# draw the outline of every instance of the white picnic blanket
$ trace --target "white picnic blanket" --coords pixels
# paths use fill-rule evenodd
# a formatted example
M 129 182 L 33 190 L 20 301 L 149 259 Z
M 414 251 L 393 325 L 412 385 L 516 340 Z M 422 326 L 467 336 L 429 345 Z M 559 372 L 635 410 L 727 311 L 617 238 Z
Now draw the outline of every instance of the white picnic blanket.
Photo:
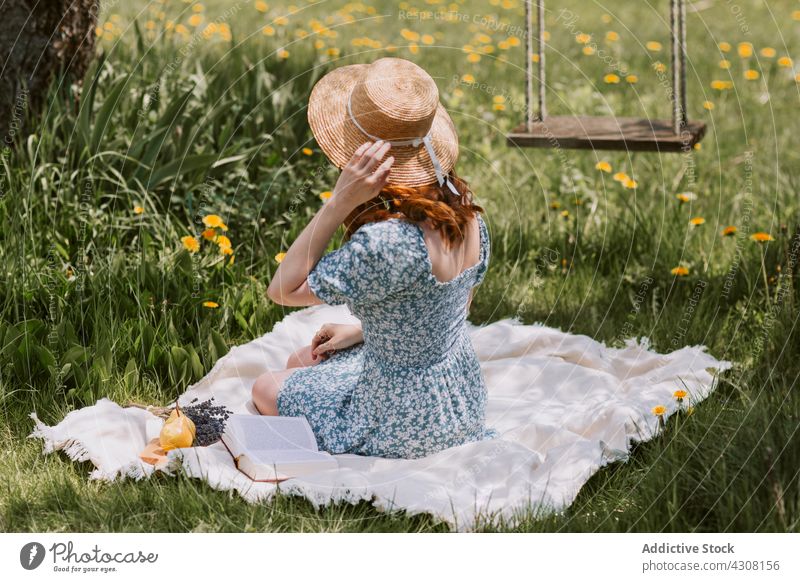
M 500 431 L 499 438 L 452 448 L 422 459 L 402 460 L 336 454 L 339 468 L 275 484 L 254 482 L 237 470 L 223 443 L 169 451 L 169 463 L 161 470 L 138 459 L 158 419 L 148 411 L 133 407 L 124 408 L 107 398 L 69 413 L 57 426 L 46 426 L 31 412 L 35 427 L 29 438 L 42 438 L 44 453 L 62 450 L 75 461 L 91 460 L 95 467 L 89 478 L 110 481 L 123 477 L 145 478 L 157 470 L 204 479 L 216 490 L 236 490 L 247 502 L 267 502 L 277 490 L 307 497 L 316 507 L 334 502 L 369 500 L 382 511 L 404 510 L 410 514 L 427 512 L 447 522 L 453 530 L 466 531 L 502 518 L 508 526 L 527 508 L 543 514 L 561 511 L 572 503 L 583 484 L 602 466 L 614 460 L 626 460 L 633 442 L 651 439 L 660 429 L 651 408 L 663 404 L 669 417 L 678 407 L 672 392 L 684 388 L 689 394 L 683 406 L 701 401 L 715 388 L 715 374 L 732 366 L 709 355 L 702 346 L 686 347 L 662 356 L 648 349 L 648 341 L 628 340 L 625 348 L 609 348 L 587 336 L 567 333 L 540 325 L 524 325 L 512 318 L 479 327 L 470 325 L 470 334 L 489 388 L 487 423 Z M 346 306 L 317 305 L 290 313 L 266 335 L 231 349 L 203 379 L 188 388 L 178 401 L 182 405 L 212 397 L 236 413 L 256 413 L 251 401 L 252 381 L 267 369 L 282 369 L 291 351 L 307 344 L 323 322 L 355 322 Z

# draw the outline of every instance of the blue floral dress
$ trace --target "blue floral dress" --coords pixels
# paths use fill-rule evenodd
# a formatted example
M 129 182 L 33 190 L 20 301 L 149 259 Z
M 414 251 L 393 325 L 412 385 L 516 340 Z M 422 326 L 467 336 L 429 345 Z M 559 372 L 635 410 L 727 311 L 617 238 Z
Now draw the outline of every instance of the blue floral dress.
M 479 214 L 480 260 L 451 280 L 443 283 L 435 278 L 421 226 L 398 218 L 363 224 L 340 248 L 322 257 L 308 277 L 308 284 L 317 297 L 328 304 L 345 304 L 362 323 L 364 342 L 337 352 L 316 365 L 300 368 L 286 378 L 277 398 L 279 415 L 307 417 L 321 449 L 333 453 L 347 453 L 397 458 L 419 458 L 449 447 L 497 436 L 497 432 L 485 425 L 486 386 L 466 326 L 468 296 L 471 288 L 481 282 L 488 267 L 490 250 L 488 228 Z

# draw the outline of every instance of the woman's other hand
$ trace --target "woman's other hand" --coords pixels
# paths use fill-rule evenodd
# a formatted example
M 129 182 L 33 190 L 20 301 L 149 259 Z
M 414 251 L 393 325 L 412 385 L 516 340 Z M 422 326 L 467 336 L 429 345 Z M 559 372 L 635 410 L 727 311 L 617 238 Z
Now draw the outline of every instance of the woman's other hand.
M 344 167 L 337 181 L 333 191 L 332 201 L 349 209 L 353 209 L 375 197 L 387 183 L 390 170 L 394 161 L 392 155 L 381 163 L 382 159 L 390 149 L 391 144 L 383 141 L 365 142 L 354 153 L 350 160 Z
M 312 357 L 325 359 L 337 351 L 354 345 L 363 342 L 363 330 L 359 325 L 337 324 L 330 323 L 323 325 L 313 338 L 311 346 L 312 350 Z

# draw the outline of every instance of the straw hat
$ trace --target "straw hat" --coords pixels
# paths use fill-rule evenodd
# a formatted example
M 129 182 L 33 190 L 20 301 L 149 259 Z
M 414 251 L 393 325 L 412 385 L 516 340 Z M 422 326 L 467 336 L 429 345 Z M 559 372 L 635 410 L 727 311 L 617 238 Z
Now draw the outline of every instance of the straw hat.
M 458 139 L 451 119 L 439 101 L 438 89 L 430 75 L 413 62 L 398 58 L 381 58 L 370 64 L 358 64 L 342 66 L 323 76 L 315 85 L 309 98 L 308 119 L 313 134 L 324 153 L 340 169 L 348 162 L 357 148 L 365 142 L 382 139 L 392 144 L 389 154 L 395 158 L 388 183 L 416 186 L 435 183 L 452 185 L 446 177 L 458 158 Z

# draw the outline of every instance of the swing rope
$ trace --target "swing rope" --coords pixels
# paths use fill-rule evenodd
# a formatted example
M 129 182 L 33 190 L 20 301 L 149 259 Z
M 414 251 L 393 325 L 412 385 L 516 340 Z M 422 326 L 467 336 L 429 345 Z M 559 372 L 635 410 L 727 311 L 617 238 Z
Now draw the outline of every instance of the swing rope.
M 532 0 L 525 0 L 526 38 L 526 62 L 525 66 L 526 82 L 525 104 L 526 108 L 526 124 L 528 131 L 532 131 L 535 121 L 543 122 L 546 116 L 545 88 L 546 84 L 545 69 L 544 34 L 545 30 L 544 15 L 544 0 L 535 0 L 536 4 L 538 37 L 537 42 L 537 52 L 533 53 L 533 12 L 531 4 Z M 670 0 L 671 54 L 672 74 L 672 110 L 673 132 L 678 136 L 687 125 L 686 86 L 686 15 L 685 0 Z M 538 55 L 538 112 L 534 114 L 533 105 L 533 54 Z

